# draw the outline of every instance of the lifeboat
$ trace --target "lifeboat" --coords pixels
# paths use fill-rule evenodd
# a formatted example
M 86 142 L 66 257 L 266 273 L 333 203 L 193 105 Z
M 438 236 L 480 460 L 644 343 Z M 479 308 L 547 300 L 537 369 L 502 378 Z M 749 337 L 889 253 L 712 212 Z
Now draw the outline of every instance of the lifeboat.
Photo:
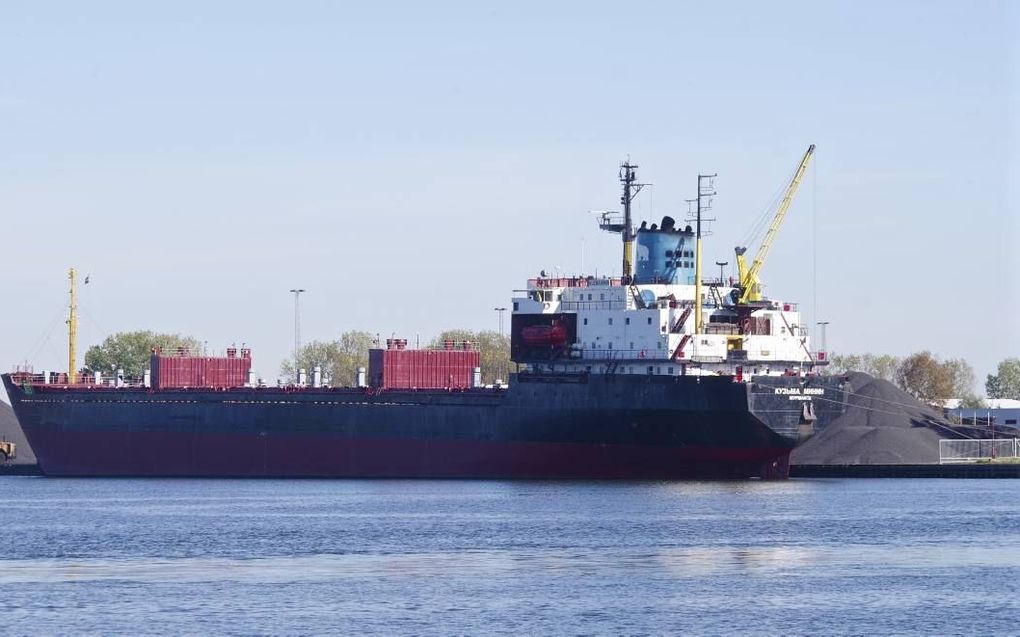
M 534 346 L 554 346 L 565 345 L 567 338 L 567 331 L 565 327 L 561 325 L 544 325 L 542 326 L 532 326 L 526 327 L 521 330 L 521 338 L 527 345 Z

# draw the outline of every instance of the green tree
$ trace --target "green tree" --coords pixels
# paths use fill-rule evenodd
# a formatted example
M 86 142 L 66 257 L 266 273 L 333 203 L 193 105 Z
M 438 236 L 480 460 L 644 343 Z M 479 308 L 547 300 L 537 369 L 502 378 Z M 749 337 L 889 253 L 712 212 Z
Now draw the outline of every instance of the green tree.
M 510 360 L 510 338 L 495 331 L 476 331 L 454 329 L 445 331 L 431 341 L 431 347 L 442 347 L 445 341 L 471 341 L 480 352 L 480 364 L 482 372 L 482 383 L 490 384 L 497 380 L 507 381 L 512 369 L 512 364 Z
M 309 376 L 316 365 L 321 366 L 324 375 L 333 386 L 354 386 L 358 367 L 368 367 L 368 352 L 375 342 L 375 338 L 372 334 L 362 331 L 349 331 L 342 334 L 338 340 L 330 341 L 313 341 L 303 345 L 297 356 L 298 369 L 305 369 Z M 285 360 L 281 366 L 281 375 L 293 382 L 296 378 L 294 360 Z
M 90 347 L 85 353 L 85 365 L 89 370 L 110 373 L 122 368 L 128 377 L 140 377 L 148 368 L 153 348 L 159 347 L 165 350 L 175 350 L 179 348 L 186 348 L 193 353 L 200 353 L 202 348 L 199 340 L 194 337 L 148 331 L 133 331 L 117 333 L 108 337 L 100 344 Z
M 830 357 L 829 364 L 825 369 L 828 373 L 839 375 L 860 370 L 861 364 L 861 358 L 859 355 L 847 354 L 834 354 Z
M 899 367 L 902 361 L 897 357 L 889 355 L 876 355 L 868 353 L 860 355 L 836 355 L 832 357 L 828 367 L 829 373 L 840 374 L 856 371 L 866 373 L 874 377 L 892 382 L 896 380 Z
M 977 394 L 973 391 L 974 379 L 974 370 L 966 360 L 960 358 L 946 360 L 942 364 L 946 369 L 952 380 L 952 396 L 971 401 L 977 399 Z
M 961 395 L 959 407 L 963 409 L 982 409 L 987 407 L 987 403 L 975 393 L 970 392 Z
M 998 364 L 997 373 L 988 375 L 985 384 L 986 394 L 989 399 L 1011 399 L 1020 400 L 1020 358 L 1006 358 Z
M 928 351 L 923 351 L 911 355 L 904 359 L 898 371 L 897 384 L 904 390 L 920 400 L 930 403 L 941 404 L 947 399 L 953 397 L 957 392 L 958 373 L 952 364 L 944 364 Z

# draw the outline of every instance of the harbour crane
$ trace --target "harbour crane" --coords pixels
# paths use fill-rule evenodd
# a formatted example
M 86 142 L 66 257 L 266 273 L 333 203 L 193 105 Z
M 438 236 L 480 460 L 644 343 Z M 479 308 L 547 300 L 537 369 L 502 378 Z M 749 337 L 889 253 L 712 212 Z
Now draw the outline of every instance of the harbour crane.
M 815 148 L 814 143 L 808 148 L 801 161 L 797 170 L 787 188 L 770 225 L 749 269 L 745 260 L 746 247 L 736 247 L 735 251 L 740 283 L 740 294 L 736 302 L 743 305 L 748 303 L 759 302 L 763 299 L 759 277 L 762 266 L 786 214 L 799 187 Z

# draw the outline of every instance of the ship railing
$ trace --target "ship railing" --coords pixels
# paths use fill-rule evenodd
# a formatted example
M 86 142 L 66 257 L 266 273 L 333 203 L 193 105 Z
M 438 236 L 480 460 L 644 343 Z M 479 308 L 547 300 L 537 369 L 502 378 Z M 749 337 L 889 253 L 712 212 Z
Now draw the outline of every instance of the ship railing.
M 251 358 L 251 348 L 243 347 L 239 348 L 235 347 L 231 347 L 220 350 L 210 350 L 204 347 L 198 348 L 179 347 L 177 348 L 156 348 L 152 353 L 162 358 Z
M 66 372 L 51 372 L 35 373 L 15 370 L 11 375 L 12 380 L 15 384 L 23 386 L 64 388 L 73 387 L 144 387 L 144 377 L 121 377 L 101 375 L 97 377 L 94 373 L 80 372 L 72 384 Z
M 585 310 L 622 310 L 626 309 L 626 301 L 618 300 L 620 301 L 561 301 L 561 309 L 565 311 L 574 310 L 572 311 Z
M 621 349 L 617 350 L 599 349 L 575 350 L 571 353 L 571 358 L 575 360 L 592 361 L 600 362 L 605 361 L 669 361 L 669 356 L 665 350 L 647 349 Z
M 1020 463 L 1020 438 L 991 438 L 989 439 L 941 439 L 939 445 L 939 464 L 988 463 Z
M 616 287 L 622 285 L 621 278 L 577 277 L 543 277 L 539 278 L 528 279 L 528 287 L 533 289 L 538 288 L 588 287 L 595 286 L 609 286 Z

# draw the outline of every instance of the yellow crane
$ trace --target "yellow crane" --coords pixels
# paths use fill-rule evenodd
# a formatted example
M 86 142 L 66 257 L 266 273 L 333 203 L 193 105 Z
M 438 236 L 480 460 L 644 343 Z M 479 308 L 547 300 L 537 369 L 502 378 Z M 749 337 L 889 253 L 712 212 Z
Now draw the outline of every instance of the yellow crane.
M 795 174 L 787 188 L 770 225 L 750 267 L 747 266 L 744 255 L 748 248 L 739 246 L 735 249 L 741 293 L 737 303 L 744 304 L 762 300 L 761 287 L 759 276 L 762 266 L 786 214 L 799 187 L 815 149 L 815 145 L 811 144 L 805 153 Z

